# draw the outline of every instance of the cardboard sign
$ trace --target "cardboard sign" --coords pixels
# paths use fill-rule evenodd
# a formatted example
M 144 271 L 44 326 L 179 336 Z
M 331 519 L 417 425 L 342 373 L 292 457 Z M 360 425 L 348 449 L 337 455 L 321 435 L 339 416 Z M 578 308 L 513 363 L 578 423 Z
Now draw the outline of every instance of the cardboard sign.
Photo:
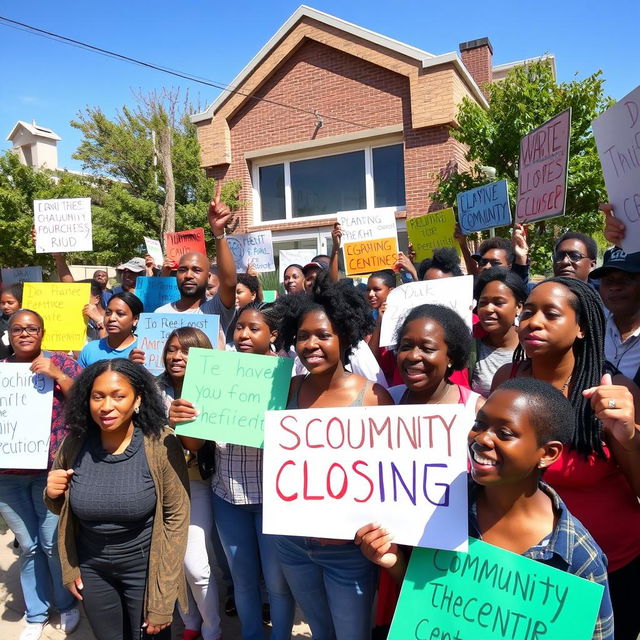
M 235 263 L 237 272 L 242 273 L 246 272 L 249 265 L 253 266 L 257 272 L 268 272 L 275 271 L 275 267 L 273 251 L 272 234 L 270 230 L 265 231 L 234 235 L 227 237 L 227 241 L 231 250 Z
M 592 126 L 600 160 L 602 165 L 609 202 L 613 204 L 615 216 L 625 223 L 625 237 L 621 244 L 626 253 L 640 252 L 640 87 L 638 87 L 592 122 Z
M 506 179 L 495 182 L 485 185 L 457 194 L 458 219 L 460 228 L 463 234 L 467 235 L 474 232 L 496 227 L 511 225 L 511 213 Z
M 357 530 L 368 522 L 378 522 L 395 533 L 395 541 L 400 544 L 462 550 L 467 549 L 468 531 L 467 488 L 467 435 L 474 418 L 472 409 L 459 405 L 404 405 L 394 406 L 332 408 L 269 412 L 265 415 L 265 448 L 263 470 L 263 531 L 267 533 L 352 540 Z
M 544 219 L 563 215 L 565 212 L 571 126 L 571 109 L 567 109 L 522 138 L 520 144 L 520 154 L 518 170 L 518 187 L 516 211 L 517 221 L 525 224 Z
M 165 370 L 162 360 L 162 353 L 168 337 L 172 331 L 181 327 L 193 327 L 201 330 L 208 336 L 214 349 L 218 346 L 219 315 L 177 313 L 141 313 L 137 330 L 138 341 L 137 348 L 145 352 L 145 358 L 144 367 L 156 374 L 161 373 Z
M 42 344 L 42 349 L 65 351 L 78 351 L 82 349 L 86 341 L 86 320 L 82 313 L 84 306 L 90 302 L 90 283 L 25 283 L 23 295 L 23 307 L 37 311 L 44 319 L 45 334 Z
M 342 244 L 346 276 L 372 272 L 383 269 L 392 269 L 397 260 L 398 248 L 395 208 L 382 208 L 376 209 L 337 213 L 337 222 L 341 224 L 342 236 Z
M 440 305 L 453 309 L 465 322 L 471 332 L 472 326 L 473 288 L 473 276 L 461 276 L 427 281 L 413 282 L 405 284 L 392 290 L 386 299 L 387 308 L 382 318 L 380 340 L 380 346 L 394 346 L 396 334 L 402 322 L 411 309 L 423 304 L 431 304 Z
M 183 386 L 182 397 L 192 402 L 200 412 L 195 421 L 178 425 L 176 431 L 179 435 L 262 448 L 264 437 L 264 414 L 268 409 L 283 409 L 286 405 L 293 363 L 293 359 L 253 354 L 192 348 L 189 352 L 189 358 Z
M 177 264 L 181 256 L 193 252 L 197 252 L 206 255 L 206 248 L 203 228 L 194 228 L 194 229 L 178 232 L 164 234 L 165 242 L 165 253 L 166 257 L 171 259 Z
M 8 268 L 1 268 L 2 283 L 5 285 L 9 285 L 20 282 L 42 282 L 42 267 L 38 266 L 28 266 L 30 267 Z
M 177 286 L 177 282 L 175 277 L 156 277 L 138 276 L 136 281 L 135 294 L 143 303 L 143 307 L 146 312 L 153 312 L 159 307 L 171 302 L 179 300 L 181 296 Z
M 293 264 L 297 264 L 303 267 L 313 259 L 318 253 L 312 249 L 302 249 L 298 250 L 280 250 L 278 255 L 279 257 L 279 283 L 284 283 L 284 273 L 288 266 Z
M 48 464 L 49 443 L 51 430 L 51 418 L 53 395 L 53 379 L 40 373 L 34 374 L 29 370 L 32 363 L 0 363 L 0 469 L 46 469 Z
M 459 253 L 459 244 L 454 237 L 456 223 L 454 211 L 451 207 L 437 212 L 429 213 L 420 217 L 407 219 L 407 227 L 408 239 L 412 243 L 416 256 L 416 260 L 419 262 L 432 256 L 435 249 L 450 247 L 455 248 Z
M 147 252 L 153 259 L 155 263 L 156 267 L 160 268 L 163 265 L 164 259 L 161 245 L 159 241 L 148 237 L 144 237 Z
M 415 548 L 411 557 L 389 634 L 389 640 L 425 639 L 494 640 L 543 640 L 591 640 L 604 590 L 602 585 L 474 539 L 470 539 L 468 553 Z
M 52 253 L 76 251 L 93 251 L 92 236 L 91 198 L 66 198 L 64 199 L 34 200 L 34 223 L 36 238 L 36 253 Z

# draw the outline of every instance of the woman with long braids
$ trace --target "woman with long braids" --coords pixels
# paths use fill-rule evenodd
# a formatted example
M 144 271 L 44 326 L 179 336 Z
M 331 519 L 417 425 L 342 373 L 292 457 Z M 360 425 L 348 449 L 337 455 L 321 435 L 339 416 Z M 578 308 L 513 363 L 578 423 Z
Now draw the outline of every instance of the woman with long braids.
M 534 288 L 525 302 L 518 329 L 520 344 L 514 354 L 514 362 L 499 369 L 493 381 L 493 389 L 508 378 L 530 376 L 549 382 L 569 399 L 574 409 L 576 421 L 571 441 L 558 460 L 546 470 L 544 478 L 559 494 L 573 514 L 584 524 L 607 555 L 616 640 L 635 640 L 640 630 L 640 619 L 637 614 L 637 586 L 640 582 L 640 433 L 638 410 L 640 401 L 637 387 L 605 362 L 603 353 L 605 317 L 598 295 L 588 284 L 574 278 L 557 277 L 545 281 Z

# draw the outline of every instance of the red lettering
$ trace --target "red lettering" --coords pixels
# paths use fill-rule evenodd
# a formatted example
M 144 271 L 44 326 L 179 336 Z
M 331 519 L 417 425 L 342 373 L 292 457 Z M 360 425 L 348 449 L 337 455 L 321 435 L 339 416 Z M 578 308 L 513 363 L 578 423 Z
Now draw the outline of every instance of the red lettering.
M 306 428 L 305 433 L 306 443 L 307 447 L 312 448 L 324 448 L 324 444 L 311 444 L 309 440 L 309 429 L 312 423 L 317 422 L 321 422 L 321 419 L 317 418 L 308 422 Z
M 357 460 L 352 464 L 352 468 L 354 472 L 368 482 L 370 487 L 368 495 L 362 499 L 358 498 L 354 498 L 355 502 L 362 503 L 367 502 L 371 497 L 374 491 L 374 484 L 372 480 L 366 475 L 360 471 L 359 472 L 358 466 L 361 465 L 368 467 L 368 463 L 361 460 Z
M 335 449 L 339 449 L 344 445 L 345 441 L 345 437 L 344 426 L 339 418 L 335 417 L 330 419 L 327 423 L 326 430 L 326 436 L 327 442 L 330 448 Z M 335 423 L 338 424 L 340 429 L 341 438 L 340 443 L 336 445 L 332 444 L 330 436 L 331 425 Z
M 323 500 L 325 496 L 314 496 L 309 494 L 308 489 L 308 464 L 306 460 L 303 465 L 303 496 L 304 500 Z
M 289 447 L 282 444 L 278 445 L 282 448 L 286 450 L 291 450 L 295 449 L 300 446 L 301 440 L 297 433 L 291 429 L 284 425 L 285 420 L 291 419 L 295 422 L 297 422 L 296 416 L 288 415 L 283 417 L 280 423 L 280 427 L 295 437 L 296 441 L 295 445 Z
M 289 460 L 282 465 L 277 474 L 276 479 L 276 490 L 278 497 L 287 502 L 295 500 L 298 496 L 297 492 L 289 496 L 285 496 L 281 491 L 279 486 L 281 474 L 288 465 L 295 465 L 295 461 Z
M 346 471 L 341 465 L 337 463 L 333 463 L 330 467 L 327 474 L 327 480 L 326 484 L 327 488 L 327 492 L 329 496 L 335 499 L 341 499 L 346 493 L 348 487 L 348 483 Z M 336 468 L 341 469 L 343 476 L 342 487 L 338 493 L 334 495 L 331 484 L 331 480 L 332 472 Z

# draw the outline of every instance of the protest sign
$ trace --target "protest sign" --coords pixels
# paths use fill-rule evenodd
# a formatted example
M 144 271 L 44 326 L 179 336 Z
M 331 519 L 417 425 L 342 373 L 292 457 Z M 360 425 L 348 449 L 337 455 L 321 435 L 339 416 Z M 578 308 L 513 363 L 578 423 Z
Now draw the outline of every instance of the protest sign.
M 518 171 L 518 186 L 516 212 L 517 221 L 524 224 L 565 214 L 567 181 L 571 127 L 571 109 L 568 108 L 522 138 L 520 142 L 520 153 Z
M 411 309 L 423 304 L 433 304 L 448 307 L 456 311 L 472 331 L 473 285 L 473 276 L 462 276 L 433 280 L 407 283 L 391 291 L 386 300 L 387 307 L 382 319 L 380 337 L 380 346 L 395 346 L 395 335 L 402 321 Z
M 143 303 L 143 307 L 146 312 L 153 312 L 159 307 L 171 302 L 179 300 L 181 296 L 177 286 L 177 282 L 175 277 L 156 277 L 138 276 L 136 281 L 135 294 Z
M 395 208 L 385 208 L 347 212 L 341 212 L 337 214 L 337 222 L 341 224 L 343 253 L 346 276 L 393 268 L 397 260 L 398 248 Z
M 49 441 L 51 430 L 51 416 L 53 396 L 53 379 L 41 373 L 34 374 L 30 370 L 31 363 L 0 363 L 0 469 L 46 469 L 48 464 Z
M 474 418 L 473 408 L 462 405 L 401 405 L 270 411 L 265 414 L 265 440 L 263 470 L 263 533 L 352 540 L 359 527 L 371 522 L 379 522 L 395 534 L 395 542 L 415 546 L 466 550 L 468 537 L 467 486 L 467 435 Z
M 36 253 L 54 253 L 72 251 L 93 251 L 92 237 L 91 198 L 64 198 L 62 199 L 34 200 L 34 220 Z
M 284 272 L 289 265 L 297 264 L 303 267 L 315 257 L 317 252 L 312 249 L 297 249 L 295 250 L 280 250 L 278 254 L 279 260 L 279 283 L 283 283 L 284 279 Z
M 36 311 L 43 317 L 45 332 L 42 344 L 43 349 L 66 351 L 78 351 L 82 349 L 86 341 L 86 321 L 83 315 L 83 309 L 90 299 L 90 283 L 25 283 L 23 295 L 23 307 Z
M 266 272 L 275 271 L 275 267 L 273 251 L 272 234 L 270 230 L 229 236 L 228 235 L 227 240 L 235 262 L 237 272 L 246 272 L 249 265 L 253 266 L 257 272 Z
M 178 425 L 176 431 L 179 435 L 262 448 L 264 437 L 264 413 L 270 409 L 283 409 L 286 405 L 293 363 L 293 359 L 244 353 L 191 348 L 181 396 L 193 403 L 199 412 L 195 421 Z
M 407 219 L 407 227 L 408 239 L 412 243 L 418 262 L 430 257 L 435 249 L 446 247 L 452 247 L 459 251 L 459 244 L 454 237 L 456 222 L 452 207 L 435 212 L 429 213 L 420 217 Z
M 592 127 L 605 180 L 609 201 L 614 207 L 614 213 L 626 226 L 625 237 L 620 244 L 626 253 L 640 252 L 640 87 L 638 87 L 593 121 Z
M 138 339 L 137 348 L 145 352 L 144 367 L 156 374 L 164 371 L 164 364 L 162 360 L 162 353 L 167 339 L 171 332 L 181 327 L 192 327 L 202 330 L 209 338 L 214 349 L 218 346 L 219 316 L 206 314 L 172 313 L 141 313 L 137 328 L 137 335 Z
M 470 539 L 468 553 L 430 549 L 415 549 L 412 553 L 389 634 L 389 640 L 426 639 L 475 640 L 535 640 L 550 639 L 591 640 L 604 590 L 602 585 L 475 539 Z
M 20 282 L 42 282 L 42 267 L 38 266 L 28 266 L 30 267 L 8 268 L 1 268 L 2 284 L 8 285 Z
M 271 290 L 264 290 L 263 293 L 263 302 L 268 303 L 276 302 L 275 301 L 277 297 L 277 291 Z
M 193 252 L 200 253 L 206 255 L 206 248 L 203 228 L 194 228 L 194 229 L 178 232 L 164 234 L 165 242 L 165 255 L 177 264 L 181 256 Z
M 511 225 L 511 213 L 506 179 L 495 182 L 488 184 L 457 194 L 458 221 L 462 233 L 466 235 L 474 232 L 496 227 Z
M 161 245 L 159 241 L 148 237 L 144 237 L 147 252 L 153 259 L 157 267 L 162 267 L 164 261 L 162 249 Z

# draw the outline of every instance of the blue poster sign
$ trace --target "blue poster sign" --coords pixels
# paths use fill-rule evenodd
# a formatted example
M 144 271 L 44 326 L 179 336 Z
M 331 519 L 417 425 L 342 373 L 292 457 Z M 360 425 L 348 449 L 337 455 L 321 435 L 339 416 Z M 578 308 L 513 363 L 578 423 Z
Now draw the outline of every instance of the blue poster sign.
M 491 228 L 510 225 L 512 220 L 506 180 L 502 180 L 485 185 L 457 194 L 458 219 L 460 228 L 463 234 L 467 235 L 474 232 Z

